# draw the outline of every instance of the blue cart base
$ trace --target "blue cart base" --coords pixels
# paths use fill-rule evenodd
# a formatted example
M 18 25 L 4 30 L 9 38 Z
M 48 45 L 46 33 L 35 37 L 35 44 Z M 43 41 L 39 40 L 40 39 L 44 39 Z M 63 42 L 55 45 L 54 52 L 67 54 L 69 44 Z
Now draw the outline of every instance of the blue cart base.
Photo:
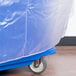
M 50 49 L 42 53 L 31 56 L 22 58 L 17 60 L 11 61 L 4 63 L 0 64 L 0 71 L 11 69 L 20 67 L 24 66 L 31 65 L 34 60 L 38 60 L 39 59 L 43 56 L 51 55 L 56 53 L 56 49 L 55 48 L 51 48 L 53 49 Z

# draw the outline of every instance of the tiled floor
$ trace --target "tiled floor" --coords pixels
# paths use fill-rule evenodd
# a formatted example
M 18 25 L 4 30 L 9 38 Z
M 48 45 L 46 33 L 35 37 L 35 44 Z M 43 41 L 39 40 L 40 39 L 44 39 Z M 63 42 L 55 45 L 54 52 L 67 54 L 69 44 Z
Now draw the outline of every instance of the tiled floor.
M 57 47 L 57 54 L 46 57 L 47 63 L 48 65 L 46 71 L 43 73 L 38 75 L 36 74 L 31 73 L 28 69 L 27 67 L 23 67 L 11 70 L 10 70 L 7 72 L 0 72 L 0 76 L 76 76 L 76 46 L 60 46 L 62 47 Z

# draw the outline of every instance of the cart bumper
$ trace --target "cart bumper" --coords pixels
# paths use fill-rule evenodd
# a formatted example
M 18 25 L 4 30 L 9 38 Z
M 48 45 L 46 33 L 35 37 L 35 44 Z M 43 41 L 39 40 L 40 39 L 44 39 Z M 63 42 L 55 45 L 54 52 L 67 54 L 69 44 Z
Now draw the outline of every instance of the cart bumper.
M 31 65 L 34 60 L 38 60 L 39 59 L 43 56 L 52 55 L 56 53 L 56 49 L 55 48 L 51 48 L 53 49 L 50 49 L 42 53 L 31 56 L 27 57 L 24 57 L 20 59 L 11 61 L 4 63 L 0 64 L 0 71 L 11 69 L 20 67 L 24 66 Z

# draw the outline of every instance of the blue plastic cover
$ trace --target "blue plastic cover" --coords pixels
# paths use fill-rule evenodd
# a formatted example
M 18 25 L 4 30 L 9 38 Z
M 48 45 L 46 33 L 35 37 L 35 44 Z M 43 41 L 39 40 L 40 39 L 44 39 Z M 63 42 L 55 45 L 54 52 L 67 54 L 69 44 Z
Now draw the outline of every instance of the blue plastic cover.
M 72 0 L 0 0 L 0 63 L 3 63 L 9 61 L 18 59 L 24 57 L 26 57 L 40 53 L 41 53 L 53 47 L 59 42 L 63 35 L 66 28 L 66 27 L 68 20 L 70 10 L 72 2 Z

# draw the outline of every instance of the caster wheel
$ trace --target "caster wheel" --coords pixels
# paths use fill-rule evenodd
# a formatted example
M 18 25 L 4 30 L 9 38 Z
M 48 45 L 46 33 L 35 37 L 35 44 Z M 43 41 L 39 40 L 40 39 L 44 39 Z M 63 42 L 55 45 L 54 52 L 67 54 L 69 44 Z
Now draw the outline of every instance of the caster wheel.
M 45 60 L 42 60 L 40 64 L 39 63 L 38 67 L 36 67 L 34 66 L 34 62 L 30 65 L 28 67 L 31 71 L 32 72 L 36 74 L 38 74 L 42 73 L 46 70 L 47 64 Z

